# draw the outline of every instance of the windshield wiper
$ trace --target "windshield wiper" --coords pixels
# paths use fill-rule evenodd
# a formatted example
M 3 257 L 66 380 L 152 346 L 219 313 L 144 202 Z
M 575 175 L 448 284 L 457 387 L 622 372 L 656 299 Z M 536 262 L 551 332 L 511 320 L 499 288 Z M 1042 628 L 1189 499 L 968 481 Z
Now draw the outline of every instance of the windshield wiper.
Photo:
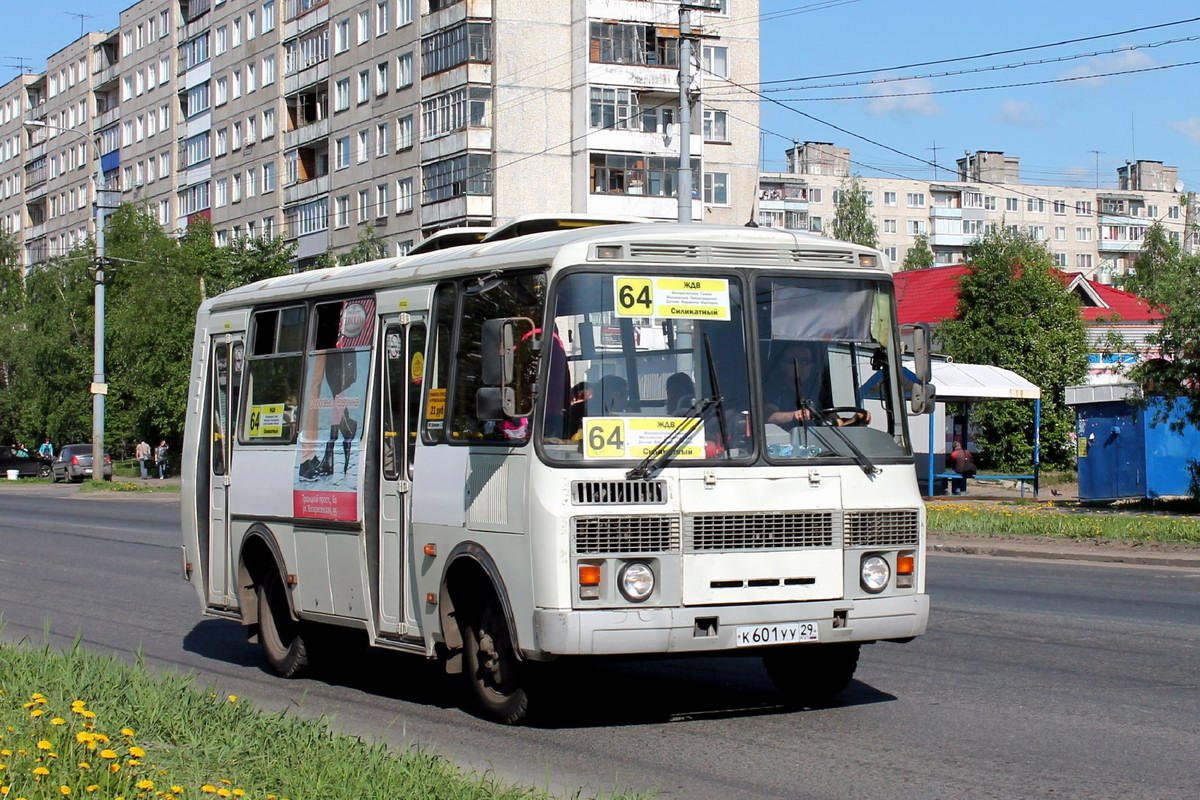
M 650 453 L 636 466 L 626 473 L 626 479 L 648 479 L 650 475 L 667 464 L 687 442 L 696 431 L 701 429 L 710 411 L 720 405 L 720 398 L 706 397 L 692 406 L 686 415 L 680 418 L 679 424 L 657 445 L 651 448 Z
M 727 458 L 729 458 L 729 448 L 731 443 L 727 431 L 727 423 L 725 414 L 723 396 L 720 389 L 715 363 L 713 359 L 709 337 L 706 331 L 702 337 L 708 368 L 712 397 L 717 407 L 719 429 L 721 436 L 721 447 Z
M 811 413 L 812 417 L 822 424 L 828 426 L 849 449 L 854 459 L 867 476 L 872 476 L 881 472 L 841 429 L 837 423 L 828 419 L 823 415 L 812 405 L 811 401 L 805 400 L 805 406 Z

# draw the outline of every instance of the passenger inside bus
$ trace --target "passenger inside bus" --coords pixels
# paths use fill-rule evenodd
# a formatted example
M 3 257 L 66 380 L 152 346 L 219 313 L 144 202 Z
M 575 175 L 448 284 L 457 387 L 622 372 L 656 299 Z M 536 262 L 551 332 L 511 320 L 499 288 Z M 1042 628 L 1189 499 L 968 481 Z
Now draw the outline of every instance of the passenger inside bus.
M 839 427 L 870 423 L 870 413 L 860 408 L 847 418 L 833 413 L 820 413 L 834 407 L 824 348 L 817 343 L 808 341 L 775 342 L 768 366 L 763 390 L 766 418 L 768 422 L 787 429 L 793 428 L 805 421 L 824 421 Z
M 686 414 L 695 402 L 695 387 L 691 376 L 685 372 L 676 372 L 668 377 L 665 384 L 666 396 L 665 408 L 667 415 L 680 416 Z

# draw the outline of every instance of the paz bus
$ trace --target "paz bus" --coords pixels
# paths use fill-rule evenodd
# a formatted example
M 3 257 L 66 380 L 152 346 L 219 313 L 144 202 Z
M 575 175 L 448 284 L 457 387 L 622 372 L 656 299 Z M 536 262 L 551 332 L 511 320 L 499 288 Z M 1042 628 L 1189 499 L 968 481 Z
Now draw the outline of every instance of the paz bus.
M 928 353 L 920 330 L 914 334 L 915 369 L 904 370 L 889 261 L 876 250 L 797 232 L 670 223 L 588 225 L 577 219 L 492 232 L 421 254 L 272 278 L 207 299 L 197 313 L 183 459 L 183 569 L 206 615 L 240 620 L 280 676 L 300 676 L 324 645 L 332 625 L 355 630 L 374 646 L 442 660 L 448 673 L 464 675 L 464 696 L 484 716 L 515 724 L 536 705 L 536 664 L 584 657 L 740 654 L 760 658 L 778 690 L 792 703 L 826 703 L 850 683 L 863 643 L 908 641 L 926 630 L 925 519 L 906 421 L 906 397 L 918 414 L 928 401 Z

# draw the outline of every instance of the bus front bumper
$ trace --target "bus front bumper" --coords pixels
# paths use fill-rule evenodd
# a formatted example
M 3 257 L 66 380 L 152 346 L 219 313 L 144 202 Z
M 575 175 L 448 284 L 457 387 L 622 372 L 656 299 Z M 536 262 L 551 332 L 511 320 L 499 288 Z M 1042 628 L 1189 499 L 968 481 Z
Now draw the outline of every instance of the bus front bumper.
M 672 653 L 696 653 L 748 649 L 737 645 L 738 627 L 788 625 L 794 623 L 816 623 L 821 643 L 906 639 L 925 633 L 929 608 L 929 595 L 918 594 L 883 598 L 737 606 L 576 610 L 537 609 L 534 616 L 535 642 L 534 652 L 557 655 L 602 655 Z

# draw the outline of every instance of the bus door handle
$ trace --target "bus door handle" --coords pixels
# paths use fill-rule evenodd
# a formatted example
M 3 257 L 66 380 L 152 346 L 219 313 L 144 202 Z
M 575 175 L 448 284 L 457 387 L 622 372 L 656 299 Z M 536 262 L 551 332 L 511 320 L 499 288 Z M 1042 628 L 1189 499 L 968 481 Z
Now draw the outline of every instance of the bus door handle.
M 396 489 L 399 494 L 407 494 L 411 492 L 412 485 L 411 481 L 404 479 L 399 479 L 396 483 Z

